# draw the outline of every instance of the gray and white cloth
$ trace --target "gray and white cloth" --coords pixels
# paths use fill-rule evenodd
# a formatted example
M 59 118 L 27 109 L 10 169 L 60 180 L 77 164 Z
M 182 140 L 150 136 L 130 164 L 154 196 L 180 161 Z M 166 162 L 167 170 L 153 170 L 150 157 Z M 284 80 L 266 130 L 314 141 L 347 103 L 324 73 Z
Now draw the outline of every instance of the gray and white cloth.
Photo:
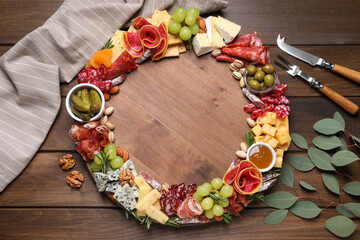
M 84 66 L 89 59 L 96 51 L 100 50 L 116 30 L 124 26 L 133 18 L 137 16 L 150 17 L 155 9 L 167 9 L 171 14 L 178 6 L 187 9 L 191 7 L 197 7 L 202 14 L 223 9 L 227 6 L 227 2 L 222 0 L 96 0 L 65 0 L 61 6 L 43 25 L 27 35 L 0 58 L 0 188 L 0 192 L 21 173 L 34 156 L 43 142 L 55 119 L 61 104 L 60 89 L 60 82 L 69 83 Z

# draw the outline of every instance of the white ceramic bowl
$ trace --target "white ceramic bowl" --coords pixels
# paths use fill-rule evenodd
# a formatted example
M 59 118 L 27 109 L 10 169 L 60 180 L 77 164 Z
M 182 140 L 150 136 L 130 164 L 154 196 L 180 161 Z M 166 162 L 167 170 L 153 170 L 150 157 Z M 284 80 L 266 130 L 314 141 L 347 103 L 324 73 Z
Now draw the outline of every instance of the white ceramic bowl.
M 102 92 L 99 88 L 92 84 L 87 83 L 83 83 L 75 86 L 69 91 L 66 98 L 66 103 L 65 101 L 67 111 L 71 117 L 75 120 L 79 122 L 87 122 L 76 116 L 71 110 L 72 102 L 71 104 L 70 96 L 79 89 L 88 88 L 89 90 L 92 89 L 96 90 L 99 94 L 100 95 L 102 104 L 101 105 L 101 109 L 98 114 L 91 118 L 89 121 L 93 121 L 99 119 L 102 115 L 105 108 L 105 100 L 104 96 Z
M 249 156 L 251 151 L 254 147 L 259 146 L 261 145 L 266 147 L 271 151 L 273 158 L 271 163 L 267 168 L 263 169 L 258 169 L 262 172 L 266 172 L 273 168 L 275 164 L 276 160 L 276 154 L 274 150 L 269 144 L 261 142 L 257 142 L 259 143 L 255 143 L 252 145 L 250 147 L 247 151 L 246 159 L 250 161 Z

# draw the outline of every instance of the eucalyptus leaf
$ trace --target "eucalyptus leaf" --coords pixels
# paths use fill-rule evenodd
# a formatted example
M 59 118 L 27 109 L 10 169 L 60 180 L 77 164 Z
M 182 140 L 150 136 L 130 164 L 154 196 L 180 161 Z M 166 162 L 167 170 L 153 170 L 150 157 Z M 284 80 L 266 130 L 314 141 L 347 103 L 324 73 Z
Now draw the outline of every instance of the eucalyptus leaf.
M 287 215 L 289 210 L 285 210 L 281 209 L 282 210 L 277 210 L 269 214 L 264 220 L 265 223 L 269 225 L 274 225 L 280 223 L 285 219 Z
M 344 207 L 347 209 L 352 213 L 356 215 L 356 216 L 360 216 L 360 203 L 346 203 L 345 202 Z
M 338 121 L 343 128 L 345 129 L 345 121 L 344 119 L 339 112 L 335 112 L 334 115 L 334 119 Z
M 292 141 L 296 144 L 295 145 L 299 147 L 300 148 L 304 149 L 308 149 L 308 145 L 306 139 L 302 136 L 296 133 L 292 133 L 291 136 Z
M 290 193 L 285 191 L 280 191 L 275 193 L 267 195 L 264 198 L 264 203 L 269 206 L 272 207 L 280 209 L 285 209 L 290 208 L 295 202 L 299 198 Z
M 294 155 L 289 157 L 289 163 L 296 169 L 300 171 L 308 171 L 312 170 L 315 166 L 314 165 L 308 157 L 301 155 Z
M 344 130 L 344 128 L 337 120 L 328 118 L 326 118 L 316 122 L 313 126 L 314 130 L 315 130 L 320 133 L 326 135 L 332 135 L 339 132 Z
M 301 202 L 296 202 L 290 209 L 291 212 L 297 216 L 307 219 L 311 219 L 316 217 L 321 213 L 321 209 L 311 201 L 299 201 Z
M 337 236 L 342 237 L 347 237 L 351 235 L 355 230 L 357 226 L 352 220 L 344 216 L 336 216 L 326 220 L 325 225 L 326 228 L 331 232 Z
M 338 148 L 341 150 L 348 150 L 347 144 L 344 138 L 343 137 L 339 137 L 339 139 L 342 145 Z
M 359 157 L 354 153 L 350 151 L 346 150 L 342 150 L 335 153 L 332 157 L 331 162 L 336 166 L 344 166 L 354 162 L 354 161 L 359 160 Z
M 358 142 L 359 143 L 360 143 L 360 139 L 354 136 L 351 137 Z
M 355 181 L 347 183 L 343 186 L 343 190 L 348 194 L 355 196 L 360 196 L 360 182 L 356 181 Z
M 311 160 L 316 167 L 322 170 L 327 171 L 335 171 L 335 169 L 334 167 L 331 163 L 331 156 L 327 153 L 321 150 L 315 148 L 311 148 L 308 150 L 308 154 Z
M 312 142 L 317 147 L 324 150 L 329 150 L 333 149 L 342 145 L 342 144 L 338 137 L 334 136 L 328 136 L 320 135 L 316 137 L 315 137 Z
M 309 184 L 304 181 L 299 181 L 299 184 L 304 188 L 311 191 L 316 191 L 316 188 L 315 188 Z
M 323 182 L 328 189 L 334 193 L 339 195 L 340 193 L 339 183 L 338 182 L 336 178 L 333 174 L 325 172 L 322 173 L 322 178 Z
M 336 210 L 343 215 L 349 218 L 356 218 L 354 215 L 343 206 L 342 205 L 338 205 L 337 207 L 336 205 Z
M 281 182 L 290 187 L 293 187 L 294 181 L 294 174 L 292 170 L 289 166 L 288 164 L 284 163 L 282 165 L 280 174 L 281 174 L 279 178 L 281 181 Z

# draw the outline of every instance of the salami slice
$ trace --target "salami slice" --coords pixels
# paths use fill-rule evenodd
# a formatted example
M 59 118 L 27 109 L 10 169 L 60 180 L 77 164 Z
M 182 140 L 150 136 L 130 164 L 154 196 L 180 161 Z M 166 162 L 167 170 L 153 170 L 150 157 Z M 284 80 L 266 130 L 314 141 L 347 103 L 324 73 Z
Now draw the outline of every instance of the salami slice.
M 151 23 L 144 18 L 140 16 L 132 20 L 133 24 L 134 27 L 139 30 L 140 29 L 144 26 L 147 25 L 152 25 Z
M 140 40 L 139 35 L 138 33 L 130 32 L 125 32 L 123 35 L 123 39 L 125 48 L 128 53 L 132 56 L 136 58 L 142 56 L 145 50 L 145 49 Z
M 113 63 L 111 67 L 107 69 L 107 75 L 106 80 L 111 80 L 125 73 L 127 73 L 136 68 L 137 66 L 133 57 L 126 51 L 124 51 Z
M 231 63 L 235 61 L 235 60 L 239 60 L 243 62 L 243 67 L 247 67 L 251 62 L 247 60 L 246 59 L 233 57 L 226 54 L 221 54 L 216 57 L 217 62 L 218 61 L 228 62 Z
M 260 38 L 258 36 L 256 32 L 252 33 L 250 33 L 242 35 L 237 36 L 231 43 L 226 45 L 226 47 L 230 48 L 237 47 L 257 47 L 262 46 L 262 42 Z
M 258 190 L 261 186 L 262 182 L 262 176 L 261 172 L 249 161 L 245 160 L 240 163 L 239 168 L 240 168 L 233 185 L 234 189 L 240 194 L 245 195 L 251 195 L 258 191 Z
M 88 67 L 82 70 L 78 75 L 78 83 L 91 83 L 95 81 L 102 81 L 106 79 L 107 75 L 107 71 L 106 67 L 102 64 L 98 69 L 96 69 L 92 67 Z
M 265 60 L 266 60 L 265 56 L 266 52 L 266 48 L 267 47 L 264 46 L 260 47 L 241 47 L 229 48 L 225 47 L 221 49 L 222 52 L 231 56 L 244 59 L 255 62 L 259 62 L 261 64 L 266 64 Z

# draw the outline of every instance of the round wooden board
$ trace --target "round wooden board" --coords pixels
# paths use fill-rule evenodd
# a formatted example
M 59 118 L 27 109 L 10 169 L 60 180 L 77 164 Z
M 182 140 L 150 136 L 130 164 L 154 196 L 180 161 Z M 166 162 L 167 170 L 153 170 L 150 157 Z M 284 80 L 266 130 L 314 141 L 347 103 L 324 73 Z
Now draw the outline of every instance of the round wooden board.
M 228 63 L 220 63 L 209 55 L 198 57 L 192 52 L 187 52 L 176 58 L 167 58 L 156 62 L 146 61 L 128 75 L 127 79 L 120 87 L 120 93 L 112 96 L 111 100 L 106 103 L 107 106 L 112 106 L 116 109 L 109 120 L 117 125 L 114 131 L 116 145 L 128 150 L 138 172 L 145 171 L 151 175 L 160 183 L 177 184 L 184 182 L 187 184 L 208 182 L 215 177 L 222 177 L 235 156 L 235 151 L 239 149 L 240 142 L 244 140 L 244 134 L 250 131 L 245 119 L 250 116 L 242 110 L 247 101 L 241 92 L 238 81 L 233 79 Z

